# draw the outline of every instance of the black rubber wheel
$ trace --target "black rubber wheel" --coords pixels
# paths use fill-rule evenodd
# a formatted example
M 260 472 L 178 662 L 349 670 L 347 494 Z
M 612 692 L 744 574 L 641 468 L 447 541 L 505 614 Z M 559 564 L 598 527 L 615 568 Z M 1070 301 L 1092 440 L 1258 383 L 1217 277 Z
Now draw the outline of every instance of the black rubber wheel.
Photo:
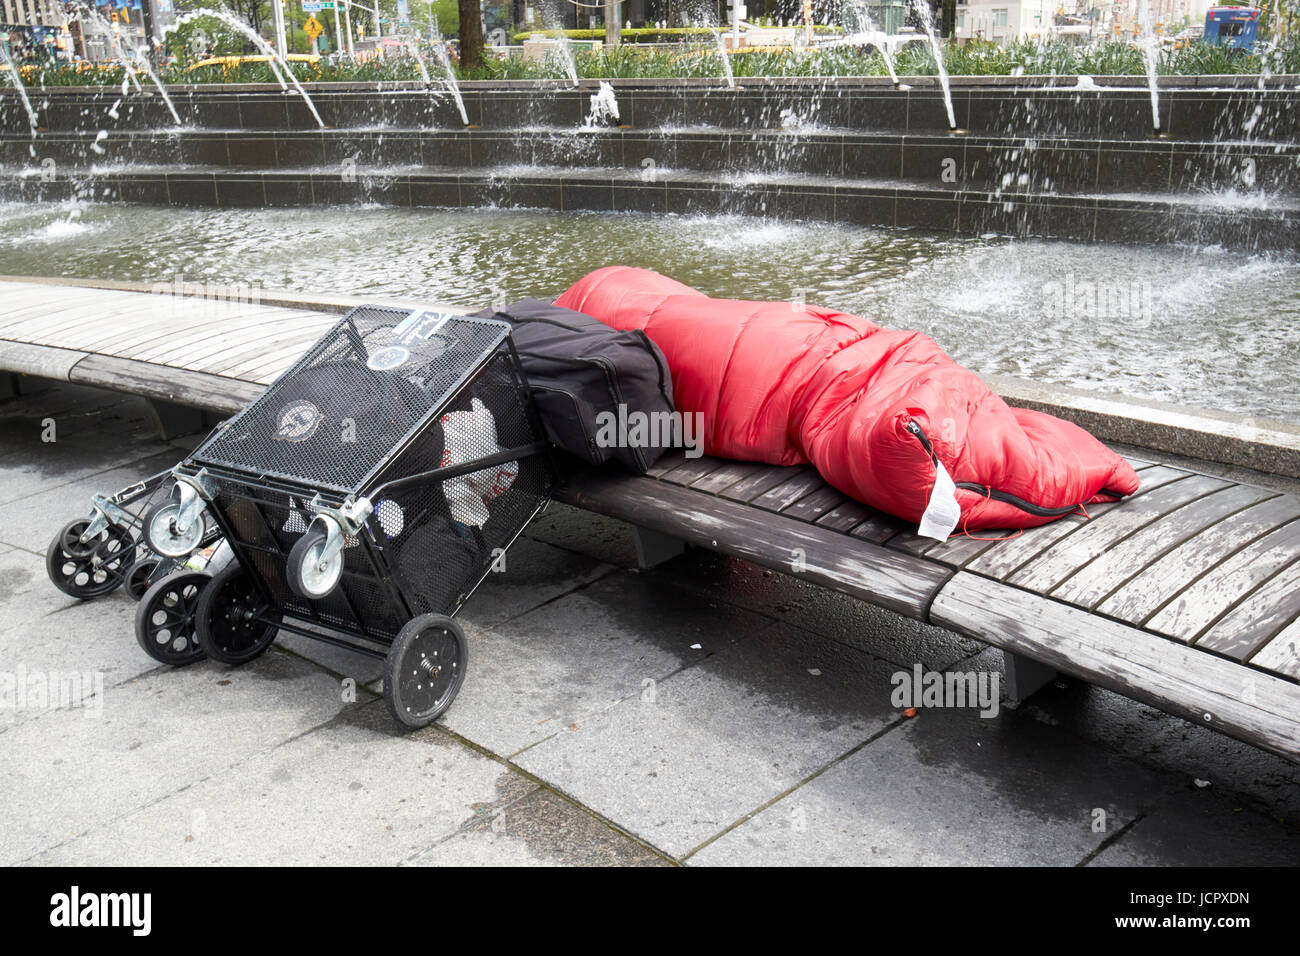
M 158 569 L 161 563 L 160 559 L 150 553 L 131 564 L 125 573 L 124 582 L 124 591 L 133 599 L 137 601 L 141 600 L 151 586 L 151 578 Z
M 174 666 L 183 666 L 203 659 L 207 656 L 196 639 L 196 611 L 202 592 L 211 578 L 203 572 L 181 571 L 169 575 L 150 586 L 140 601 L 135 618 L 135 629 L 137 640 L 143 650 L 158 662 Z
M 197 641 L 210 657 L 231 665 L 243 664 L 262 654 L 273 641 L 278 629 L 279 611 L 267 602 L 253 579 L 238 562 L 232 562 L 214 576 L 201 591 L 195 612 Z
M 299 597 L 313 601 L 324 599 L 336 588 L 341 577 L 345 553 L 341 549 L 332 559 L 322 563 L 321 556 L 327 537 L 326 530 L 315 523 L 294 543 L 288 555 L 286 573 L 290 589 Z
M 175 521 L 180 509 L 176 502 L 165 502 L 155 506 L 146 513 L 142 523 L 144 540 L 153 551 L 162 556 L 180 560 L 188 556 L 200 546 L 206 529 L 203 514 L 199 514 L 183 534 L 178 532 Z
M 445 615 L 427 614 L 415 617 L 404 625 L 389 650 L 385 664 L 384 681 L 385 697 L 391 713 L 401 723 L 410 727 L 423 727 L 435 720 L 448 709 L 462 686 L 468 661 L 468 646 L 463 632 L 457 623 Z
M 135 541 L 129 530 L 117 525 L 110 525 L 94 539 L 84 544 L 78 539 L 89 525 L 89 519 L 82 518 L 69 523 L 51 541 L 46 557 L 47 571 L 52 583 L 66 594 L 81 599 L 93 598 L 109 593 L 123 583 L 126 571 L 135 554 Z

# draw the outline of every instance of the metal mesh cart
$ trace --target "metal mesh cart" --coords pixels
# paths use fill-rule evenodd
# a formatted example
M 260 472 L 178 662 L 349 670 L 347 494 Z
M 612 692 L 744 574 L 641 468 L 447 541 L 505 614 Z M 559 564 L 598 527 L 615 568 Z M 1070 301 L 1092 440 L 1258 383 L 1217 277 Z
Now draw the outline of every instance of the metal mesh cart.
M 363 306 L 350 312 L 254 402 L 220 428 L 177 468 L 174 496 L 145 517 L 145 532 L 153 550 L 172 557 L 197 547 L 203 514 L 211 514 L 237 559 L 215 575 L 198 596 L 195 614 L 198 643 L 211 657 L 235 665 L 261 655 L 281 629 L 385 658 L 385 696 L 396 719 L 412 727 L 427 724 L 447 709 L 463 682 L 468 651 L 462 630 L 451 618 L 549 497 L 556 473 L 505 323 L 444 313 Z

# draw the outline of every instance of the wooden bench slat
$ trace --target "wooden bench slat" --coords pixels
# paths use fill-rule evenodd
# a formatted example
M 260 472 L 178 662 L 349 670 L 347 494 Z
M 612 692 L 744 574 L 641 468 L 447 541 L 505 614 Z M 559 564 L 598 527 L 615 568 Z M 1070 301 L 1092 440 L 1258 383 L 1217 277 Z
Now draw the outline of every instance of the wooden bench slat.
M 1249 660 L 1251 664 L 1269 671 L 1295 679 L 1300 680 L 1300 620 L 1297 620 L 1284 629 Z
M 724 460 L 723 466 L 692 483 L 693 488 L 712 494 L 719 494 L 739 481 L 769 467 L 763 463 L 729 460 Z
M 684 450 L 677 449 L 666 452 L 646 473 L 651 477 L 659 477 L 681 464 L 685 459 Z
M 812 522 L 838 505 L 850 499 L 837 489 L 823 482 L 822 485 L 782 510 L 782 515 L 800 520 Z
M 1070 515 L 1034 528 L 1025 529 L 1024 533 L 1000 543 L 984 551 L 966 565 L 966 569 L 1000 580 L 1006 579 L 1044 550 L 1108 512 L 1119 503 L 1088 506 L 1089 518 Z M 1163 466 L 1155 466 L 1141 473 L 1142 484 L 1137 493 L 1125 501 L 1130 501 L 1167 483 L 1187 476 L 1188 472 Z
M 1221 616 L 1238 600 L 1295 559 L 1300 551 L 1300 519 L 1273 531 L 1237 552 L 1177 594 L 1144 623 L 1144 627 L 1189 642 Z
M 689 486 L 695 481 L 722 467 L 724 463 L 723 459 L 710 456 L 698 456 L 694 458 L 685 457 L 679 465 L 659 477 L 660 480 L 676 485 Z
M 815 469 L 808 467 L 796 475 L 751 500 L 750 505 L 770 511 L 780 512 L 810 493 L 825 485 L 824 479 Z
M 721 492 L 721 497 L 740 502 L 747 503 L 774 487 L 784 483 L 797 475 L 806 473 L 812 469 L 806 465 L 795 465 L 793 466 L 770 466 L 766 469 L 754 473 L 736 482 Z
M 1173 548 L 1227 517 L 1276 494 L 1265 489 L 1244 485 L 1230 485 L 1174 510 L 1121 541 L 1115 543 L 1052 590 L 1052 596 L 1076 605 L 1091 608 L 1130 578 L 1136 575 Z M 1171 583 L 1163 582 L 1167 591 Z
M 846 498 L 843 502 L 829 510 L 816 519 L 817 524 L 834 530 L 846 532 L 860 524 L 878 512 L 865 504 L 852 499 Z
M 1010 583 L 1041 593 L 1047 593 L 1060 582 L 1125 537 L 1180 506 L 1226 486 L 1227 481 L 1209 476 L 1191 475 L 1129 500 L 1089 521 L 1085 525 L 1036 556 L 1033 561 L 1007 579 Z
M 1021 535 L 1015 530 L 984 530 L 968 533 L 956 533 L 944 542 L 933 542 L 931 547 L 922 552 L 925 557 L 942 562 L 953 567 L 962 567 L 995 546 Z
M 1233 516 L 1231 520 L 1212 525 L 1156 561 L 1095 607 L 1098 612 L 1135 624 L 1142 624 L 1167 602 L 1170 594 L 1180 592 L 1228 557 L 1251 544 L 1258 538 L 1300 517 L 1300 499 L 1289 495 L 1266 500 Z
M 1214 651 L 1239 660 L 1247 659 L 1296 618 L 1300 616 L 1300 550 L 1296 561 L 1280 571 L 1255 590 L 1246 595 L 1206 633 L 1195 641 L 1197 647 Z
M 853 537 L 879 544 L 885 544 L 895 536 L 913 528 L 910 524 L 897 517 L 881 512 L 874 512 L 871 516 L 853 528 L 849 533 Z

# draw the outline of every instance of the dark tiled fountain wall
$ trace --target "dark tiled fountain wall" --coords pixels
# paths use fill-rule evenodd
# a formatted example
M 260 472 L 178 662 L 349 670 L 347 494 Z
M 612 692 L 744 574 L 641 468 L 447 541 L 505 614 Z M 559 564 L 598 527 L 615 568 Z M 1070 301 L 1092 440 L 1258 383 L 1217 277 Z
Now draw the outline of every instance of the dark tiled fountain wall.
M 260 90 L 172 92 L 187 127 L 177 131 L 159 98 L 62 89 L 34 97 L 45 130 L 33 140 L 11 99 L 0 114 L 10 129 L 0 136 L 0 196 L 34 199 L 83 195 L 139 202 L 257 206 L 367 201 L 409 205 L 527 205 L 547 208 L 760 214 L 947 230 L 1131 241 L 1203 240 L 1251 248 L 1294 248 L 1299 234 L 1294 199 L 1300 180 L 1297 92 L 1285 88 L 1163 89 L 1160 102 L 1164 139 L 1150 137 L 1150 95 L 1140 90 L 1027 89 L 1011 84 L 955 89 L 954 110 L 969 135 L 951 136 L 937 89 L 897 90 L 872 82 L 758 82 L 733 92 L 710 84 L 668 82 L 620 85 L 621 127 L 577 133 L 592 92 L 530 82 L 464 90 L 471 128 L 464 130 L 450 98 L 419 91 L 315 89 L 312 96 L 329 129 L 320 130 L 297 95 Z M 1263 191 L 1277 203 L 1210 202 L 1209 194 L 1244 187 Z M 156 169 L 103 170 L 123 162 Z
M 731 90 L 708 84 L 618 85 L 620 123 L 637 128 L 692 127 L 778 129 L 793 122 L 843 130 L 934 133 L 948 130 L 942 94 L 933 88 L 898 89 L 864 81 L 827 81 L 794 85 L 771 83 Z M 1146 90 L 1131 87 L 1088 90 L 1010 86 L 953 89 L 957 125 L 977 135 L 1144 139 L 1152 132 L 1150 96 Z M 1300 139 L 1300 92 L 1281 84 L 1267 87 L 1162 89 L 1159 108 L 1162 130 L 1183 141 L 1259 138 L 1285 142 Z M 323 121 L 331 128 L 459 128 L 463 125 L 451 97 L 416 91 L 383 91 L 308 87 Z M 471 126 L 495 129 L 578 125 L 588 113 L 592 88 L 569 89 L 544 82 L 484 88 L 468 85 L 462 93 Z M 284 130 L 317 128 L 300 96 L 259 88 L 233 94 L 198 88 L 172 90 L 172 98 L 186 126 L 225 130 Z M 174 124 L 160 97 L 121 96 L 115 91 L 62 88 L 32 92 L 41 127 L 51 131 L 164 129 Z M 27 132 L 27 117 L 12 92 L 0 93 L 0 132 Z M 115 119 L 108 112 L 120 100 Z

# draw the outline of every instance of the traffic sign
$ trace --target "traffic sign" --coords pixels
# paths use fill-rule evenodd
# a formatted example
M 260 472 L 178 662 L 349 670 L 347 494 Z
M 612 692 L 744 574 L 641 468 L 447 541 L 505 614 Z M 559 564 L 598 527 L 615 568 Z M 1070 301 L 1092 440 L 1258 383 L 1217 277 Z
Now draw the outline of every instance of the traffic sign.
M 336 9 L 336 5 L 335 0 L 303 0 L 301 9 L 305 12 L 318 12 L 324 10 L 332 11 Z
M 324 27 L 313 16 L 308 18 L 303 27 L 304 31 L 311 40 L 315 41 L 324 31 Z

